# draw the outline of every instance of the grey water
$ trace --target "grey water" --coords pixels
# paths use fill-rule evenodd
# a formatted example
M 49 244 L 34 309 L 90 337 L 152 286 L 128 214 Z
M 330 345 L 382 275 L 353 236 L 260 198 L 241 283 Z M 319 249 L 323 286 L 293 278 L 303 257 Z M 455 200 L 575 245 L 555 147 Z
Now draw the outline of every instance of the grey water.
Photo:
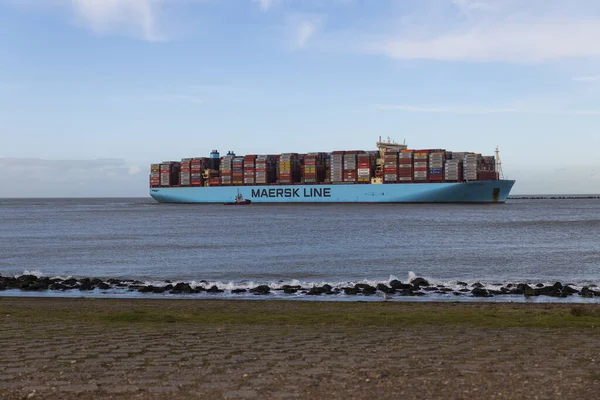
M 275 284 L 289 282 L 338 285 L 350 282 L 386 282 L 393 278 L 405 281 L 411 273 L 450 287 L 460 281 L 499 285 L 509 283 L 551 283 L 558 281 L 579 286 L 592 284 L 600 285 L 600 199 L 510 199 L 504 204 L 482 205 L 447 204 L 321 205 L 257 205 L 243 206 L 159 204 L 149 198 L 101 198 L 93 199 L 0 199 L 0 276 L 20 275 L 26 272 L 47 276 L 62 276 L 137 279 L 145 282 L 184 281 L 197 282 L 204 280 L 233 287 L 259 283 Z

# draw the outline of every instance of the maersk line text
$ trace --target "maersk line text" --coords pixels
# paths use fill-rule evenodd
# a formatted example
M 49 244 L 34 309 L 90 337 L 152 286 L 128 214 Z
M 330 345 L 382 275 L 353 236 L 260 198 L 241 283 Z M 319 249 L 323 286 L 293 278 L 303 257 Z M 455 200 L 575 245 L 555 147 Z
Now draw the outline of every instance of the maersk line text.
M 251 193 L 251 197 L 256 198 L 291 198 L 293 197 L 298 198 L 302 197 L 306 198 L 323 197 L 331 197 L 331 188 L 303 188 L 301 193 L 300 188 L 285 188 L 277 189 L 274 188 L 270 189 L 252 189 Z

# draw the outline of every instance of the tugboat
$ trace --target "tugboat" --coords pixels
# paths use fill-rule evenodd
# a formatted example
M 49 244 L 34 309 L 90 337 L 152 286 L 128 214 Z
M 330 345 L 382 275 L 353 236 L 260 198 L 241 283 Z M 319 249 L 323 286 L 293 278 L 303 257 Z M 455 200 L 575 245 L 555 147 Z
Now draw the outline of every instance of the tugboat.
M 226 205 L 246 205 L 251 204 L 251 200 L 247 199 L 244 199 L 242 195 L 238 192 L 240 191 L 238 189 L 237 194 L 233 202 L 228 202 L 223 204 Z

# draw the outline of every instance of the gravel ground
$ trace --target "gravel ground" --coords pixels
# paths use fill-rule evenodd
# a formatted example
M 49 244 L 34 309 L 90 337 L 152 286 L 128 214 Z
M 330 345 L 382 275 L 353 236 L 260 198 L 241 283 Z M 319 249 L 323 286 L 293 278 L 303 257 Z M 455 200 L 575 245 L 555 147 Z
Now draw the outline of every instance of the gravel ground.
M 493 324 L 496 313 L 508 307 L 516 313 L 526 312 L 565 313 L 570 308 L 564 305 L 506 304 L 382 303 L 375 309 L 385 311 L 373 325 L 327 323 L 328 315 L 353 312 L 359 308 L 376 306 L 353 303 L 331 303 L 282 301 L 120 300 L 0 298 L 0 399 L 90 399 L 94 398 L 141 399 L 291 399 L 324 398 L 330 399 L 465 398 L 481 397 L 493 399 L 599 398 L 600 391 L 600 307 L 588 306 L 599 324 L 575 327 L 563 322 L 554 327 Z M 420 323 L 407 317 L 417 315 L 442 315 L 458 310 L 487 315 L 491 323 L 469 322 L 449 319 L 450 322 Z M 293 323 L 247 322 L 248 313 L 266 316 L 281 313 L 306 316 Z M 221 309 L 240 316 L 240 322 L 210 318 Z M 389 312 L 407 316 L 406 323 L 385 323 Z M 151 316 L 142 320 L 131 317 L 131 310 L 138 313 L 149 312 Z

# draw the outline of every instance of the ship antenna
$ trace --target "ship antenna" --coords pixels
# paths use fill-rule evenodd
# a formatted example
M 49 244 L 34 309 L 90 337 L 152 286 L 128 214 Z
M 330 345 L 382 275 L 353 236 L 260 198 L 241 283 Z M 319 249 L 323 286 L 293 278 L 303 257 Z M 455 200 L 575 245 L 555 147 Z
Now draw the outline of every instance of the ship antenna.
M 499 154 L 499 149 L 497 145 L 495 152 L 496 166 L 496 172 L 498 173 L 499 179 L 505 179 L 504 176 L 502 168 L 502 163 Z

